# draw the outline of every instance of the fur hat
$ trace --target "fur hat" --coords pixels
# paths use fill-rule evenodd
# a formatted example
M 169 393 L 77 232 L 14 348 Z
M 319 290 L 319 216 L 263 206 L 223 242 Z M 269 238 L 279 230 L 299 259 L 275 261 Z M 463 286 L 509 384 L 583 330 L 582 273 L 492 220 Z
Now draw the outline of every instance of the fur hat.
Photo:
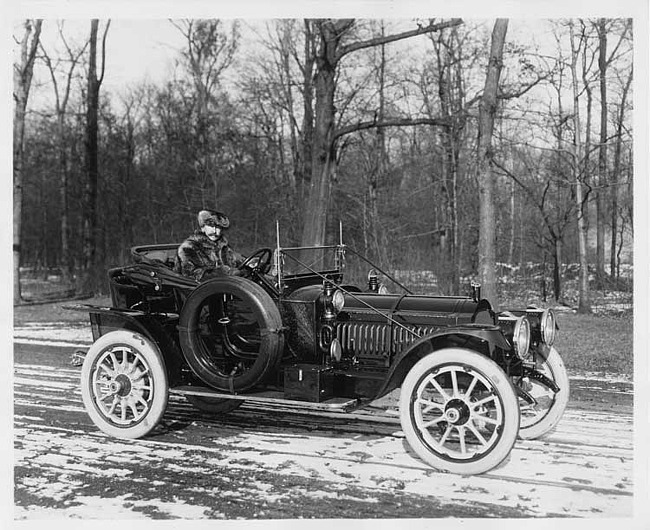
M 228 217 L 224 214 L 220 212 L 213 210 L 201 210 L 198 214 L 197 218 L 199 227 L 206 225 L 217 227 L 224 229 L 228 228 L 230 224 Z

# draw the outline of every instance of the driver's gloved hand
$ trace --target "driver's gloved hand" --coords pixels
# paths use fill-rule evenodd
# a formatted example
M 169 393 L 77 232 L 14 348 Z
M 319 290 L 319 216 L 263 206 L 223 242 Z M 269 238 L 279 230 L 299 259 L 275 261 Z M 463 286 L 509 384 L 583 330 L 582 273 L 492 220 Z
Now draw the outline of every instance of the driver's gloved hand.
M 278 253 L 277 249 L 275 249 L 272 256 L 271 263 L 271 267 L 268 273 L 269 276 L 273 277 L 277 277 L 278 275 L 278 269 L 277 265 L 278 261 Z

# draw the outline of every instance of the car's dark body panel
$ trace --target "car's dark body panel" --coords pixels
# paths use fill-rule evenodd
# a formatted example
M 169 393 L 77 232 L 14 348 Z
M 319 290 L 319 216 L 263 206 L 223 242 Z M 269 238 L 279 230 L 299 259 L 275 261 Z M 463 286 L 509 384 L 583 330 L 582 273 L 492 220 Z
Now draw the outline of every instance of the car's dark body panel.
M 169 381 L 172 386 L 183 383 L 187 372 L 184 368 L 185 362 L 178 343 L 176 329 L 178 319 L 177 315 L 152 314 L 137 310 L 120 309 L 111 307 L 104 307 L 81 304 L 66 307 L 68 308 L 89 313 L 92 333 L 94 341 L 112 331 L 119 330 L 129 330 L 143 335 L 155 343 L 164 354 Z
M 269 293 L 279 308 L 283 319 L 284 351 L 277 375 L 265 382 L 282 390 L 286 367 L 296 364 L 331 365 L 328 350 L 332 338 L 338 339 L 342 346 L 342 359 L 329 369 L 328 375 L 333 377 L 335 395 L 373 400 L 398 387 L 407 371 L 423 356 L 442 348 L 454 346 L 480 351 L 511 371 L 520 369 L 520 363 L 508 356 L 511 346 L 496 324 L 495 316 L 487 302 L 466 297 L 432 296 L 405 294 L 381 294 L 351 289 L 345 295 L 345 307 L 332 322 L 324 317 L 322 279 L 306 273 L 287 279 L 281 291 L 260 283 Z M 187 366 L 178 337 L 178 317 L 185 299 L 199 283 L 173 272 L 173 257 L 177 244 L 139 246 L 133 249 L 136 264 L 110 270 L 108 274 L 113 308 L 79 307 L 90 312 L 94 339 L 114 329 L 128 329 L 142 333 L 156 343 L 164 354 L 170 385 L 201 384 Z M 325 271 L 324 275 L 334 281 L 341 281 L 337 271 Z

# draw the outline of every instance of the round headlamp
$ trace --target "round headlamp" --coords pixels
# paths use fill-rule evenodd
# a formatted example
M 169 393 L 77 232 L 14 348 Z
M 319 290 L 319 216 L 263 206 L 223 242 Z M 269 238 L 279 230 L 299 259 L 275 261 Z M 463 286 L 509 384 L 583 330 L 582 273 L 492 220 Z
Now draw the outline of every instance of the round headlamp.
M 554 343 L 556 335 L 556 322 L 554 314 L 551 309 L 545 309 L 540 318 L 541 336 L 543 342 L 549 346 L 550 346 Z
M 526 317 L 523 316 L 518 318 L 514 328 L 513 339 L 513 343 L 517 354 L 521 357 L 525 357 L 528 352 L 531 337 L 530 324 Z
M 343 309 L 345 302 L 345 298 L 343 292 L 339 290 L 337 290 L 333 293 L 332 300 L 332 304 L 334 308 L 337 313 L 341 311 Z

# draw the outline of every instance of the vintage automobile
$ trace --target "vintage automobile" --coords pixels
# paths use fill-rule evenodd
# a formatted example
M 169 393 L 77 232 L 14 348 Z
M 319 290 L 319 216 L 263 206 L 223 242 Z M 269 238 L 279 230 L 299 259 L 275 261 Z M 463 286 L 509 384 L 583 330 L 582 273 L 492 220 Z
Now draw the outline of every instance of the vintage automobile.
M 467 297 L 417 295 L 344 243 L 319 247 L 281 247 L 279 225 L 276 248 L 260 248 L 243 262 L 241 276 L 226 276 L 199 283 L 173 271 L 177 244 L 139 246 L 132 249 L 133 264 L 108 270 L 112 308 L 78 304 L 68 308 L 89 312 L 94 342 L 84 357 L 81 373 L 82 398 L 88 414 L 100 430 L 117 437 L 136 438 L 148 435 L 162 419 L 170 393 L 182 395 L 198 409 L 215 414 L 226 414 L 248 400 L 258 403 L 280 403 L 322 410 L 351 411 L 398 390 L 400 422 L 409 445 L 420 458 L 438 470 L 468 475 L 486 472 L 506 460 L 516 440 L 542 437 L 556 426 L 568 402 L 569 382 L 563 362 L 553 344 L 557 328 L 553 311 L 534 307 L 495 313 L 487 300 L 480 298 L 480 286 L 473 283 Z M 361 287 L 344 279 L 350 257 L 356 257 L 370 270 Z M 391 283 L 390 289 L 400 293 L 388 293 L 383 282 Z

